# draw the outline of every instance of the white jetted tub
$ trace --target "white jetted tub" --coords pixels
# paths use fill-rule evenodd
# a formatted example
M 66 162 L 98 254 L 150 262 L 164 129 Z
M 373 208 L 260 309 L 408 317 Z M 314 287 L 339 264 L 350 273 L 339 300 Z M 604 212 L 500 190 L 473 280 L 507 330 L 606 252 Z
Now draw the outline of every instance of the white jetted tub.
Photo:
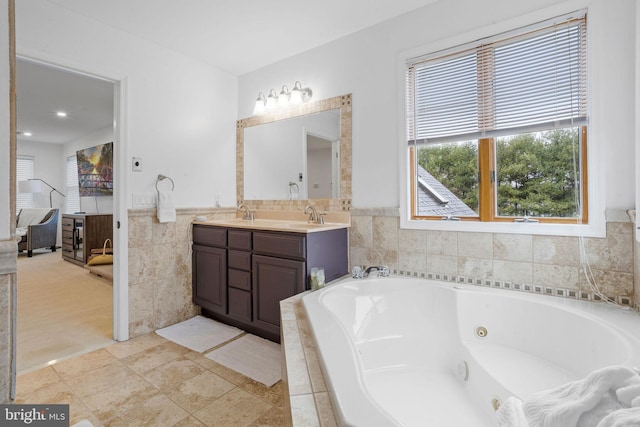
M 347 426 L 492 426 L 496 425 L 495 408 L 511 395 L 524 399 L 534 393 L 585 377 L 594 370 L 611 365 L 640 366 L 640 316 L 635 312 L 604 304 L 444 282 L 397 277 L 344 280 L 307 295 L 303 299 L 338 422 Z

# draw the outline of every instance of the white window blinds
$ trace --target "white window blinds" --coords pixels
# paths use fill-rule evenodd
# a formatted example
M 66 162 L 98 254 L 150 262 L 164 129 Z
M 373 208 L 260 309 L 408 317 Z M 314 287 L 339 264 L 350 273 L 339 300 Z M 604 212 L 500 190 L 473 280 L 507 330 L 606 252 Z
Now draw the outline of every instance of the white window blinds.
M 19 212 L 23 208 L 30 208 L 34 207 L 34 202 L 33 193 L 20 193 L 18 183 L 32 178 L 34 177 L 34 158 L 30 156 L 17 156 L 16 163 L 16 212 Z
M 581 15 L 556 22 L 520 30 L 518 34 L 503 35 L 480 41 L 464 48 L 435 57 L 420 58 L 409 61 L 407 68 L 407 106 L 408 140 L 412 143 L 448 142 L 484 138 L 563 127 L 585 125 L 587 120 L 586 15 Z
M 75 155 L 73 155 L 66 158 L 66 188 L 65 209 L 65 213 L 72 213 L 80 211 L 80 202 L 78 180 L 77 163 L 77 159 Z

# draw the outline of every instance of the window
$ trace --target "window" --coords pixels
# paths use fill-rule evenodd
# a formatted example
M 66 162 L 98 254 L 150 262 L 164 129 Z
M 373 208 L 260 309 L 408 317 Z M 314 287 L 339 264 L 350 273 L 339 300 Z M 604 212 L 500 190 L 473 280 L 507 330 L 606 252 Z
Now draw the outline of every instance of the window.
M 407 64 L 407 131 L 411 204 L 411 218 L 416 219 L 456 219 L 478 221 L 529 221 L 568 223 L 587 223 L 587 130 L 586 15 L 582 14 L 543 23 L 448 51 L 409 60 Z
M 78 181 L 77 162 L 76 154 L 66 158 L 66 188 L 65 209 L 65 213 L 74 213 L 80 211 L 80 202 Z
M 16 212 L 20 212 L 21 208 L 30 208 L 34 207 L 34 200 L 33 193 L 21 193 L 19 190 L 19 182 L 34 178 L 34 158 L 31 156 L 17 156 L 16 161 L 16 185 L 18 186 L 16 190 Z

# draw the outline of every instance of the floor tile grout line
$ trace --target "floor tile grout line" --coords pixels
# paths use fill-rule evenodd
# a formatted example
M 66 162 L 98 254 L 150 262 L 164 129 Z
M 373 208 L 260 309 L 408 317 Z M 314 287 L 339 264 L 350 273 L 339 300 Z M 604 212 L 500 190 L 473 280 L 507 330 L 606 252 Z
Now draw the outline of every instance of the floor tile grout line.
M 123 352 L 121 356 L 116 352 L 107 351 L 109 363 L 88 371 L 84 371 L 69 377 L 63 377 L 63 371 L 58 371 L 54 364 L 47 366 L 54 375 L 56 382 L 63 384 L 70 393 L 73 402 L 78 404 L 82 409 L 81 413 L 88 413 L 101 424 L 110 422 L 98 416 L 99 408 L 92 409 L 76 388 L 72 387 L 68 381 L 72 379 L 108 365 L 115 363 L 125 368 L 128 373 L 127 377 L 137 378 L 154 390 L 153 396 L 162 396 L 174 403 L 187 414 L 182 420 L 192 416 L 200 422 L 206 424 L 207 420 L 203 421 L 199 418 L 195 417 L 195 413 L 231 392 L 235 390 L 245 393 L 264 403 L 266 409 L 250 422 L 254 423 L 271 411 L 281 412 L 285 409 L 280 390 L 275 394 L 273 399 L 269 400 L 267 391 L 276 387 L 279 382 L 270 387 L 253 380 L 234 370 L 209 359 L 199 359 L 194 360 L 186 356 L 191 350 L 176 343 L 174 343 L 185 351 L 177 352 L 179 358 L 190 361 L 200 368 L 202 372 L 206 372 L 232 384 L 231 389 L 209 402 L 200 409 L 191 410 L 182 406 L 175 400 L 171 398 L 170 390 L 162 389 L 149 381 L 140 373 L 133 369 L 131 362 L 125 362 L 127 358 L 157 346 L 161 346 L 172 341 L 164 338 L 151 345 L 145 345 L 133 353 Z M 221 367 L 238 375 L 238 379 L 233 381 L 231 377 L 226 377 L 215 371 L 215 367 Z M 248 334 L 243 333 L 221 344 L 220 347 L 236 340 Z M 109 388 L 118 385 L 110 385 L 101 392 L 108 392 Z M 204 358 L 204 353 L 192 352 L 197 354 Z M 86 354 L 103 350 L 102 348 Z M 261 389 L 265 392 L 260 394 Z M 122 414 L 116 416 L 125 416 Z M 83 363 L 87 363 L 86 359 Z

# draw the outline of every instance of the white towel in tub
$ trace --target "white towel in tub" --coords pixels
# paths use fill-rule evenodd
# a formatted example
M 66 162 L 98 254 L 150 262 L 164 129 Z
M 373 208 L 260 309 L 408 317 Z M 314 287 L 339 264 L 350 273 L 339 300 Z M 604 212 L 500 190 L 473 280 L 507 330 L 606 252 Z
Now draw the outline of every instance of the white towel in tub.
M 157 217 L 160 223 L 175 222 L 176 220 L 176 213 L 175 206 L 173 200 L 173 194 L 171 190 L 158 190 Z
M 640 408 L 630 407 L 624 402 L 632 402 L 640 396 L 640 377 L 628 368 L 617 366 L 600 369 L 593 372 L 587 378 L 563 385 L 551 390 L 536 393 L 519 406 L 515 397 L 508 399 L 500 408 L 497 415 L 498 425 L 504 427 L 640 427 Z

